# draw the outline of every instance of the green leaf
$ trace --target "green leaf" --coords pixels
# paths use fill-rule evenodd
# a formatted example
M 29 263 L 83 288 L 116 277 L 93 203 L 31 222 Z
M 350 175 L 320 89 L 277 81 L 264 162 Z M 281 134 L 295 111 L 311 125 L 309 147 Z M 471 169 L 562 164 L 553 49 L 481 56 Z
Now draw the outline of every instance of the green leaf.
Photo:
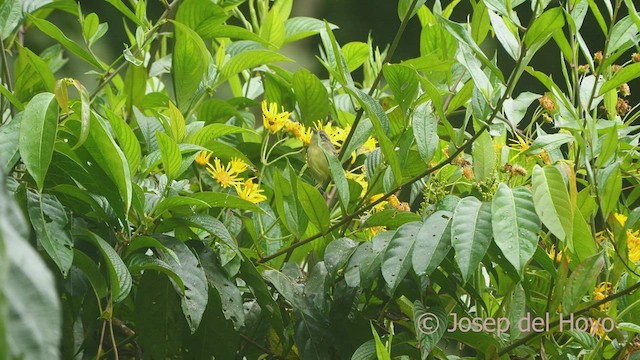
M 319 78 L 306 69 L 302 68 L 293 74 L 292 85 L 300 112 L 300 122 L 306 126 L 312 126 L 314 122 L 319 120 L 323 121 L 329 113 L 330 109 L 329 97 L 326 89 Z
M 234 56 L 226 62 L 220 70 L 220 73 L 223 79 L 227 79 L 243 70 L 253 68 L 262 65 L 275 62 L 289 62 L 293 60 L 277 52 L 266 50 L 257 49 L 255 50 L 248 50 L 240 53 Z
M 466 28 L 459 24 L 451 21 L 442 17 L 439 17 L 439 21 L 448 31 L 448 33 L 455 37 L 458 41 L 467 45 L 484 65 L 488 67 L 495 76 L 502 82 L 504 82 L 504 77 L 501 72 L 484 54 L 478 45 L 473 40 L 470 33 Z
M 623 51 L 633 46 L 634 43 L 637 42 L 636 37 L 637 39 L 638 28 L 634 20 L 631 16 L 627 16 L 616 22 L 611 29 L 610 41 L 608 45 L 606 55 L 607 57 L 619 51 Z
M 597 252 L 596 242 L 592 233 L 591 228 L 585 219 L 585 217 L 581 211 L 575 211 L 574 215 L 573 232 L 573 239 L 569 246 L 570 251 L 574 252 L 579 260 L 582 261 L 593 255 Z
M 605 168 L 597 172 L 598 185 L 601 190 L 600 194 L 601 196 L 601 210 L 604 217 L 608 219 L 608 216 L 616 207 L 620 199 L 620 195 L 622 191 L 622 176 L 619 162 L 614 162 Z
M 413 248 L 421 229 L 422 225 L 420 222 L 412 222 L 401 226 L 396 232 L 389 243 L 384 253 L 381 270 L 384 278 L 386 282 L 392 291 L 400 284 L 411 268 Z
M 152 211 L 151 211 L 150 215 L 158 216 L 169 210 L 173 210 L 179 208 L 188 207 L 192 209 L 198 208 L 199 209 L 205 209 L 210 207 L 206 201 L 190 197 L 182 196 L 173 196 L 171 197 L 166 197 L 156 204 Z
M 452 212 L 441 210 L 430 215 L 422 225 L 418 233 L 417 239 L 415 243 L 412 258 L 413 268 L 417 275 L 429 276 L 440 264 L 449 252 L 451 248 L 451 224 Z
M 169 182 L 174 179 L 176 179 L 179 175 L 182 159 L 181 153 L 179 147 L 171 137 L 162 132 L 156 132 L 156 136 L 162 159 L 163 167 Z
M 444 308 L 438 307 L 433 307 L 425 308 L 421 302 L 415 301 L 413 305 L 413 320 L 417 337 L 423 357 L 426 357 L 435 347 L 446 331 L 448 326 L 448 316 Z
M 253 133 L 250 129 L 229 125 L 223 124 L 210 124 L 197 131 L 188 137 L 184 142 L 202 146 L 206 148 L 210 148 L 213 146 L 214 140 L 218 138 L 223 136 L 228 135 L 239 133 Z
M 272 8 L 263 19 L 259 32 L 259 36 L 263 39 L 268 43 L 273 45 L 277 49 L 281 47 L 284 42 L 285 38 L 285 33 L 284 20 L 279 12 L 274 8 Z
M 20 158 L 19 153 L 19 145 L 22 117 L 22 113 L 15 117 L 11 121 L 0 126 L 0 170 L 6 172 L 10 171 Z
M 202 80 L 205 76 L 208 70 L 210 61 L 210 55 L 204 42 L 196 32 L 184 25 L 176 21 L 172 21 L 175 27 L 175 45 L 173 51 L 172 69 L 173 73 L 173 80 L 176 97 L 176 102 L 181 109 L 188 109 L 194 98 Z
M 317 34 L 325 29 L 325 24 L 323 21 L 309 17 L 296 17 L 285 20 L 285 38 L 284 43 L 287 43 L 300 40 Z M 329 24 L 331 29 L 337 29 L 337 25 Z
M 310 222 L 314 224 L 317 228 L 324 232 L 330 227 L 330 217 L 329 210 L 323 197 L 317 189 L 310 185 L 302 181 L 297 181 L 297 194 L 302 208 L 307 215 Z
M 120 0 L 107 0 L 105 1 L 113 6 L 124 15 L 135 23 L 139 26 L 144 26 L 143 22 Z
M 73 261 L 73 265 L 82 271 L 89 281 L 97 298 L 100 299 L 104 298 L 107 294 L 107 286 L 106 281 L 97 265 L 97 262 L 81 251 L 74 249 Z
M 598 95 L 602 95 L 609 91 L 617 88 L 621 85 L 629 82 L 639 77 L 640 77 L 640 63 L 633 63 L 625 66 L 618 70 L 613 77 L 605 82 L 600 88 Z
M 21 126 L 20 133 L 19 147 L 22 160 L 28 171 L 35 180 L 39 190 L 42 191 L 44 180 L 50 164 L 57 132 L 58 112 L 58 105 L 54 95 L 50 93 L 42 93 L 33 97 L 25 109 Z
M 492 236 L 491 211 L 491 203 L 483 203 L 473 197 L 464 197 L 457 205 L 454 212 L 451 229 L 452 233 L 452 245 L 456 252 L 456 260 L 465 282 L 475 273 L 480 262 L 483 258 L 490 244 Z
M 473 144 L 472 148 L 473 164 L 473 170 L 477 181 L 483 181 L 491 176 L 495 168 L 496 162 L 496 152 L 495 152 L 492 139 L 488 132 L 483 132 Z
M 54 24 L 46 20 L 29 15 L 27 15 L 29 20 L 43 33 L 49 36 L 89 64 L 102 71 L 106 70 L 105 66 L 91 53 L 84 49 L 64 35 L 64 33 Z
M 534 253 L 538 243 L 538 234 L 541 229 L 541 223 L 536 212 L 531 191 L 523 187 L 517 187 L 512 190 L 505 183 L 500 183 L 492 201 L 492 217 L 493 235 L 496 243 L 506 258 L 514 267 L 522 278 L 527 263 Z
M 20 46 L 18 48 L 18 57 L 14 65 L 15 82 L 14 83 L 14 96 L 20 101 L 26 102 L 36 95 L 43 92 L 54 92 L 56 81 L 54 75 L 49 66 L 46 62 L 28 49 Z
M 246 259 L 241 262 L 239 276 L 247 285 L 255 299 L 262 309 L 261 316 L 264 316 L 270 323 L 275 332 L 282 342 L 286 342 L 287 338 L 285 332 L 283 320 L 280 306 L 276 303 L 263 278 L 250 260 Z
M 22 5 L 20 0 L 5 0 L 0 7 L 0 28 L 0 40 L 4 40 L 10 36 L 13 31 L 22 20 Z
M 155 271 L 145 271 L 140 279 L 135 299 L 135 310 L 134 315 L 136 326 L 136 334 L 143 349 L 145 357 L 152 359 L 165 359 L 174 357 L 179 354 L 182 343 L 182 332 L 184 321 L 180 312 L 180 303 L 172 284 L 166 276 Z
M 129 209 L 131 204 L 132 194 L 131 175 L 127 161 L 121 149 L 116 145 L 115 141 L 107 130 L 103 120 L 92 111 L 91 120 L 92 124 L 89 131 L 89 136 L 83 145 L 93 158 L 99 167 L 103 169 L 106 173 L 116 185 L 124 206 L 125 214 Z
M 391 360 L 391 356 L 388 350 L 386 349 L 385 344 L 383 344 L 378 334 L 373 325 L 373 323 L 370 324 L 371 328 L 371 331 L 374 337 L 375 343 L 375 354 L 377 359 L 380 360 Z
M 379 212 L 373 213 L 367 218 L 362 226 L 364 227 L 368 227 L 385 226 L 390 229 L 395 229 L 406 223 L 418 221 L 422 220 L 421 216 L 413 212 L 399 211 L 392 209 L 386 209 Z
M 177 255 L 179 261 L 164 253 L 160 253 L 159 257 L 167 263 L 182 280 L 185 286 L 184 294 L 179 288 L 175 288 L 181 295 L 181 299 L 182 309 L 192 334 L 196 331 L 200 323 L 208 301 L 208 291 L 207 280 L 204 271 L 197 258 L 189 248 L 182 242 L 168 236 L 158 236 L 157 238 L 160 242 Z
M 604 265 L 604 260 L 602 254 L 600 253 L 586 259 L 576 267 L 570 276 L 564 289 L 562 307 L 563 313 L 567 314 L 572 311 L 586 293 L 592 291 L 596 281 L 601 272 Z
M 0 357 L 10 359 L 60 359 L 60 348 L 62 336 L 62 309 L 56 287 L 56 279 L 40 256 L 29 244 L 27 226 L 20 210 L 6 190 L 5 183 L 4 179 L 0 183 Z M 0 169 L 0 178 L 6 179 L 4 172 Z
M 396 151 L 394 146 L 390 139 L 386 135 L 390 129 L 389 122 L 386 114 L 379 103 L 369 95 L 361 90 L 353 86 L 350 86 L 345 89 L 358 99 L 366 114 L 370 118 L 374 128 L 377 140 L 380 145 L 381 149 L 386 161 L 391 168 L 394 176 L 396 185 L 400 184 L 402 177 L 402 173 Z
M 565 25 L 564 15 L 561 7 L 556 7 L 546 11 L 536 19 L 526 32 L 524 38 L 524 42 L 528 48 L 537 49 L 546 43 L 551 37 L 555 31 L 560 29 Z
M 406 16 L 411 11 L 409 15 L 410 18 L 414 16 L 422 6 L 425 4 L 426 0 L 421 0 L 417 1 L 414 7 L 410 10 L 411 3 L 412 5 L 413 0 L 400 0 L 398 4 L 398 14 L 400 21 L 403 21 Z
M 350 42 L 342 46 L 342 51 L 349 73 L 354 71 L 364 64 L 365 61 L 369 58 L 370 54 L 370 48 L 368 44 L 363 42 Z
M 532 181 L 532 187 L 535 209 L 543 224 L 557 237 L 562 241 L 568 240 L 572 237 L 573 227 L 573 209 L 565 183 L 559 170 L 552 166 L 541 167 L 537 165 L 533 168 Z
M 107 265 L 110 280 L 111 294 L 113 298 L 113 301 L 117 303 L 127 298 L 132 286 L 132 278 L 126 266 L 118 254 L 113 247 L 98 235 L 86 229 L 78 229 L 79 235 L 83 238 L 87 238 L 99 249 L 105 260 Z
M 339 160 L 338 159 L 337 155 L 328 150 L 321 146 L 321 148 L 328 161 L 329 167 L 331 174 L 331 179 L 334 183 L 338 192 L 339 198 L 345 210 L 349 204 L 350 196 L 349 185 L 344 171 Z
M 145 271 L 154 270 L 161 272 L 167 275 L 180 290 L 182 294 L 186 289 L 182 280 L 167 263 L 160 259 L 148 255 L 137 253 L 129 257 L 127 262 L 129 271 L 135 276 L 144 273 Z
M 262 213 L 264 214 L 264 212 L 260 207 L 253 203 L 233 195 L 227 193 L 209 192 L 204 191 L 192 194 L 190 197 L 198 200 L 204 201 L 209 207 L 216 208 L 232 208 Z
M 253 41 L 268 44 L 268 42 L 256 34 L 242 27 L 231 25 L 219 24 L 219 19 L 214 18 L 214 19 L 205 20 L 197 27 L 197 33 L 205 40 L 221 38 L 228 38 Z
M 210 233 L 211 235 L 216 237 L 228 246 L 235 251 L 238 256 L 242 255 L 238 247 L 237 241 L 231 234 L 224 224 L 214 217 L 207 215 L 202 214 L 198 214 L 189 218 L 188 221 L 190 223 L 194 226 L 204 230 Z
M 58 200 L 55 196 L 48 194 L 42 194 L 34 190 L 27 190 L 27 204 L 29 217 L 34 228 L 38 242 L 57 265 L 64 277 L 66 277 L 73 261 L 73 243 L 67 230 L 65 230 L 69 222 L 64 206 Z
M 220 265 L 215 253 L 209 248 L 199 254 L 200 259 L 210 288 L 214 288 L 218 293 L 223 304 L 222 311 L 226 319 L 232 321 L 234 325 L 234 330 L 238 331 L 244 324 L 245 320 L 245 315 L 243 305 L 244 301 L 242 297 L 242 293 L 237 287 L 234 279 L 229 279 Z
M 344 237 L 342 238 L 336 239 L 330 242 L 325 249 L 324 256 L 324 261 L 327 271 L 331 277 L 335 277 L 338 272 L 346 266 L 349 259 L 356 249 L 358 243 L 348 238 Z
M 415 109 L 412 117 L 413 127 L 413 133 L 420 156 L 425 163 L 428 164 L 434 156 L 437 149 L 439 140 L 437 132 L 437 120 L 430 101 L 419 105 Z
M 118 142 L 124 154 L 128 164 L 130 173 L 132 175 L 136 174 L 138 168 L 141 160 L 141 147 L 139 142 L 130 126 L 123 119 L 106 107 L 103 107 L 103 110 L 106 115 L 111 127 L 115 134 Z
M 289 175 L 290 182 L 279 172 L 274 172 L 274 182 L 273 187 L 275 198 L 276 208 L 280 218 L 288 230 L 297 238 L 301 238 L 307 228 L 308 220 L 298 201 L 296 196 L 297 190 L 296 179 Z M 289 174 L 294 173 L 289 167 Z
M 408 111 L 410 106 L 414 102 L 418 95 L 418 87 L 419 85 L 416 72 L 414 69 L 408 66 L 397 64 L 388 64 L 383 67 L 384 77 L 387 81 L 394 95 L 396 100 L 405 114 Z
M 509 29 L 506 24 L 503 18 L 492 11 L 488 10 L 489 17 L 495 33 L 498 40 L 509 55 L 512 59 L 517 60 L 520 56 L 520 45 L 518 40 L 515 36 Z

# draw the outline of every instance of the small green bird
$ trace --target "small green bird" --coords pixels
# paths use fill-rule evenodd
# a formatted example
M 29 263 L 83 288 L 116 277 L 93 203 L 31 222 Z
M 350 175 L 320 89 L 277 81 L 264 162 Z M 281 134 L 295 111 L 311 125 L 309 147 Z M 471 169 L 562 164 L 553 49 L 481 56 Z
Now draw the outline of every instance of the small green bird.
M 310 143 L 307 149 L 307 164 L 313 177 L 321 184 L 325 183 L 327 179 L 331 176 L 331 173 L 328 160 L 323 149 L 335 155 L 337 155 L 335 148 L 328 135 L 322 130 L 313 129 L 313 132 Z

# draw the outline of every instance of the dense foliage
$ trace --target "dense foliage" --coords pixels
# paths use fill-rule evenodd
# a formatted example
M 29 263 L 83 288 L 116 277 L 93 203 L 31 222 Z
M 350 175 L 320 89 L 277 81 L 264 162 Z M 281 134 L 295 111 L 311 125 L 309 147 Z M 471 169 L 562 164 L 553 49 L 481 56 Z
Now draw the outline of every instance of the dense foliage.
M 338 45 L 333 34 L 341 26 L 310 17 L 291 17 L 292 0 L 130 0 L 108 0 L 120 13 L 129 39 L 120 56 L 108 64 L 91 49 L 111 31 L 106 23 L 71 0 L 4 0 L 0 6 L 1 70 L 0 183 L 0 359 L 86 359 L 99 358 L 192 359 L 279 358 L 324 359 L 459 358 L 633 358 L 640 349 L 640 228 L 637 105 L 629 103 L 630 82 L 640 76 L 639 15 L 632 0 L 471 0 L 474 10 L 465 23 L 450 21 L 459 0 L 443 6 L 439 1 L 399 0 L 397 14 L 402 22 L 392 45 L 376 44 L 375 39 Z M 305 157 L 315 129 L 324 130 L 337 152 L 323 150 L 328 178 L 323 184 L 312 177 Z M 318 41 L 317 61 L 326 69 L 323 76 L 295 66 L 296 58 L 281 49 L 308 37 Z M 409 21 L 421 24 L 420 57 L 389 62 Z M 97 81 L 90 84 L 57 75 L 70 57 L 80 59 Z M 541 51 L 554 52 L 563 76 L 554 78 L 529 66 Z M 39 32 L 57 43 L 39 52 L 24 40 L 26 33 Z M 78 36 L 63 33 L 51 20 L 58 16 L 77 17 Z M 595 19 L 606 41 L 597 43 L 581 30 L 586 18 Z M 514 92 L 533 83 L 545 86 L 545 93 Z M 147 18 L 149 6 L 166 6 L 160 19 Z M 515 326 L 525 319 L 542 318 L 544 327 Z M 484 328 L 463 322 L 462 318 L 482 320 Z

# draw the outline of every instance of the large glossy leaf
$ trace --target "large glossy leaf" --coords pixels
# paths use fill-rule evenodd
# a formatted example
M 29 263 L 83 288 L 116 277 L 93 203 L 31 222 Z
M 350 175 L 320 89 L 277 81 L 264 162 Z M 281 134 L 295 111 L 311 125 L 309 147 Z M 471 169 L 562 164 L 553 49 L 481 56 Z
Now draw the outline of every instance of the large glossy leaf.
M 636 63 L 634 64 L 630 64 L 625 66 L 616 72 L 612 78 L 608 80 L 601 86 L 599 90 L 598 95 L 602 95 L 609 91 L 617 88 L 621 85 L 628 82 L 640 77 L 640 63 Z
M 491 203 L 483 203 L 473 197 L 466 197 L 459 202 L 455 209 L 452 222 L 452 245 L 456 252 L 456 260 L 465 282 L 471 275 L 475 273 L 480 262 L 483 258 L 490 244 L 492 236 L 491 211 Z
M 97 164 L 111 179 L 115 183 L 121 198 L 125 206 L 125 214 L 131 206 L 132 193 L 131 176 L 126 158 L 122 151 L 116 144 L 102 119 L 92 112 L 89 136 L 83 145 L 93 158 Z
M 182 332 L 184 321 L 180 312 L 180 306 L 179 299 L 169 279 L 163 274 L 150 270 L 144 272 L 139 282 L 135 300 L 135 310 L 136 332 L 145 357 L 152 359 L 165 359 L 174 357 L 179 351 L 182 340 Z
M 135 174 L 140 163 L 141 157 L 141 147 L 139 142 L 130 126 L 125 121 L 112 111 L 105 107 L 103 109 L 115 134 L 119 145 L 125 156 L 129 166 L 130 174 Z
M 531 191 L 523 187 L 511 189 L 505 184 L 500 183 L 492 201 L 492 219 L 493 235 L 496 243 L 507 259 L 522 277 L 525 266 L 534 253 L 538 243 L 538 234 L 541 229 L 541 222 L 535 210 Z
M 417 106 L 414 111 L 412 119 L 413 125 L 413 132 L 420 157 L 422 158 L 425 163 L 429 163 L 433 157 L 438 147 L 437 120 L 430 101 Z
M 496 160 L 496 152 L 493 145 L 492 139 L 488 132 L 483 132 L 477 140 L 472 144 L 473 167 L 474 175 L 478 181 L 483 181 L 489 177 L 490 177 L 495 168 Z
M 452 213 L 445 210 L 440 210 L 429 216 L 424 222 L 419 230 L 417 239 L 414 246 L 412 260 L 414 270 L 417 274 L 428 276 L 437 268 L 451 249 L 451 223 Z
M 192 334 L 196 331 L 200 323 L 208 301 L 208 288 L 205 273 L 197 258 L 189 248 L 182 242 L 167 236 L 159 236 L 158 240 L 177 255 L 179 261 L 177 261 L 171 256 L 160 253 L 159 257 L 167 263 L 182 280 L 185 286 L 184 294 L 176 285 L 176 290 L 181 296 L 181 301 L 182 309 Z
M 276 209 L 283 223 L 296 238 L 300 238 L 306 230 L 308 224 L 308 220 L 298 200 L 297 193 L 297 187 L 295 175 L 291 176 L 295 172 L 289 167 L 289 180 L 285 179 L 279 172 L 275 172 L 274 177 L 274 189 Z
M 299 121 L 306 126 L 312 126 L 313 123 L 319 120 L 324 121 L 330 110 L 330 105 L 327 90 L 318 77 L 309 71 L 303 68 L 293 74 L 292 85 L 300 111 L 300 117 Z
M 7 172 L 16 164 L 19 159 L 19 144 L 21 127 L 22 115 L 18 115 L 11 122 L 3 124 L 0 128 L 0 170 Z
M 555 236 L 564 241 L 571 238 L 573 230 L 573 209 L 565 183 L 559 170 L 553 166 L 549 166 L 542 168 L 536 165 L 533 170 L 532 180 L 533 196 L 536 211 L 542 222 Z
M 285 43 L 291 42 L 315 35 L 325 29 L 325 23 L 321 20 L 309 17 L 296 17 L 285 20 Z M 329 24 L 331 29 L 336 29 L 337 25 Z
M 438 307 L 432 307 L 426 308 L 423 304 L 416 300 L 413 307 L 413 320 L 418 341 L 419 341 L 423 358 L 425 358 L 437 344 L 447 330 L 448 326 L 448 316 L 444 308 Z
M 175 141 L 165 133 L 157 131 L 156 136 L 162 160 L 163 168 L 167 176 L 169 182 L 174 179 L 176 179 L 179 175 L 182 159 L 181 153 L 179 148 Z
M 490 20 L 497 38 L 510 57 L 515 60 L 519 58 L 520 54 L 520 46 L 518 40 L 515 36 L 509 29 L 505 23 L 504 19 L 492 11 L 490 9 L 488 12 Z
M 535 19 L 535 20 L 524 36 L 524 42 L 528 48 L 538 49 L 547 42 L 555 31 L 563 27 L 565 23 L 563 11 L 559 6 L 545 11 L 542 15 Z
M 269 50 L 255 49 L 257 50 L 247 50 L 236 55 L 227 61 L 220 70 L 221 75 L 226 79 L 238 73 L 243 70 L 274 62 L 285 62 L 292 61 L 291 59 L 279 53 Z
M 176 102 L 181 109 L 186 109 L 190 106 L 203 78 L 208 70 L 210 59 L 210 55 L 204 42 L 196 32 L 181 23 L 174 21 L 175 31 L 175 45 L 173 51 L 172 69 L 173 71 L 173 81 L 176 94 Z
M 106 263 L 110 280 L 111 295 L 114 302 L 120 302 L 126 298 L 131 290 L 132 286 L 132 278 L 126 266 L 118 254 L 111 245 L 95 233 L 85 229 L 79 229 L 79 235 L 83 238 L 89 239 L 98 249 L 102 255 Z
M 82 59 L 87 63 L 92 65 L 100 70 L 105 70 L 105 66 L 90 52 L 82 48 L 78 44 L 71 40 L 55 25 L 49 21 L 28 15 L 29 20 L 45 34 L 56 40 L 71 52 Z
M 604 265 L 604 257 L 600 253 L 586 259 L 577 266 L 571 274 L 565 287 L 563 294 L 562 309 L 565 314 L 570 313 L 586 293 L 594 288 L 598 276 L 601 272 Z
M 395 99 L 406 114 L 413 101 L 417 98 L 418 92 L 418 81 L 416 71 L 412 68 L 408 66 L 397 64 L 392 65 L 388 64 L 383 67 L 384 76 L 388 83 L 394 95 Z
M 228 229 L 226 228 L 224 224 L 214 217 L 208 215 L 202 214 L 198 214 L 189 218 L 188 222 L 195 226 L 204 230 L 208 232 L 213 236 L 219 239 L 228 246 L 233 249 L 240 257 L 241 253 L 238 247 L 237 240 L 230 234 Z
M 245 321 L 245 315 L 243 307 L 243 301 L 242 294 L 236 285 L 234 279 L 229 279 L 217 260 L 216 255 L 212 250 L 206 248 L 206 251 L 200 253 L 200 260 L 204 269 L 210 289 L 215 289 L 219 295 L 222 305 L 222 312 L 225 318 L 233 323 L 235 331 L 238 331 Z
M 47 266 L 38 254 L 29 244 L 27 227 L 19 209 L 8 194 L 3 180 L 0 185 L 0 357 L 30 360 L 49 359 L 60 359 L 60 343 L 62 336 L 62 313 L 55 279 Z M 0 169 L 0 178 L 5 179 L 4 172 Z
M 233 208 L 261 213 L 265 213 L 260 207 L 253 203 L 230 194 L 218 192 L 208 192 L 193 193 L 190 197 L 205 202 L 207 207 L 218 208 L 216 207 L 227 208 Z
M 413 222 L 400 226 L 386 248 L 382 262 L 382 273 L 385 280 L 389 287 L 394 290 L 407 274 L 411 268 L 412 252 L 419 233 L 422 226 L 421 222 Z
M 69 222 L 65 209 L 55 196 L 48 194 L 43 194 L 33 190 L 27 190 L 27 204 L 29 217 L 32 225 L 35 231 L 38 242 L 56 264 L 60 270 L 65 278 L 73 261 L 73 242 L 66 228 Z
M 42 191 L 44 180 L 50 164 L 53 153 L 55 139 L 57 133 L 58 111 L 58 105 L 53 94 L 49 93 L 42 93 L 33 97 L 25 109 L 21 125 L 19 145 L 21 157 L 28 171 L 35 180 L 39 190 Z
M 317 189 L 310 185 L 302 181 L 297 181 L 297 189 L 298 199 L 304 211 L 307 215 L 310 222 L 314 224 L 319 229 L 324 231 L 330 227 L 330 217 L 329 210 L 323 197 Z
M 0 28 L 0 39 L 3 40 L 7 38 L 13 31 L 22 19 L 22 5 L 20 0 L 5 0 L 0 7 Z

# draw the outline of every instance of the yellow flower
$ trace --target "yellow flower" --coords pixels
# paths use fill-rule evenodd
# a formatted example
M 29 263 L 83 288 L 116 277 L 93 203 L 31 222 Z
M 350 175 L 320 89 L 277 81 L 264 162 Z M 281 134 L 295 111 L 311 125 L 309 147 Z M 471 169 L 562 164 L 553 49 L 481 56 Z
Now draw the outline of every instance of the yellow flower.
M 388 199 L 390 205 L 397 210 L 402 211 L 410 211 L 410 208 L 407 202 L 400 202 L 396 195 L 391 195 Z
M 264 128 L 268 130 L 272 133 L 275 133 L 281 130 L 289 119 L 290 113 L 285 111 L 282 107 L 282 112 L 278 113 L 277 104 L 275 103 L 270 103 L 268 108 L 266 100 L 262 102 L 263 122 Z
M 231 160 L 230 165 L 230 173 L 235 173 L 233 174 L 237 175 L 245 171 L 248 167 L 248 165 L 238 158 L 235 158 Z
M 373 238 L 373 237 L 382 232 L 387 231 L 387 230 L 386 226 L 373 226 L 375 227 L 371 227 L 367 228 L 367 232 L 369 236 L 369 239 Z
M 195 162 L 198 164 L 202 166 L 206 166 L 209 162 L 210 157 L 212 156 L 212 152 L 208 152 L 203 150 L 202 152 L 201 150 L 197 156 L 196 155 Z
M 557 252 L 555 246 L 556 245 L 552 245 L 550 249 L 547 253 L 550 258 L 551 259 L 558 262 L 561 262 L 563 256 L 563 252 L 562 250 Z M 571 259 L 567 258 L 567 261 L 570 262 L 570 260 Z M 556 257 L 557 254 L 557 259 Z
M 633 231 L 630 229 L 626 230 L 627 237 L 628 257 L 631 262 L 635 263 L 640 261 L 640 230 Z
M 253 178 L 251 178 L 246 180 L 243 184 L 239 183 L 235 184 L 234 186 L 240 198 L 251 202 L 256 204 L 263 201 L 267 199 L 266 195 L 261 194 L 264 190 L 260 189 L 258 184 L 253 183 Z
M 376 139 L 372 137 L 369 137 L 365 143 L 359 148 L 361 154 L 367 154 L 372 152 L 376 149 L 377 143 Z
M 626 215 L 617 213 L 614 213 L 614 216 L 616 220 L 620 223 L 620 225 L 624 226 L 626 223 L 628 217 Z
M 602 282 L 598 284 L 594 290 L 593 299 L 595 302 L 600 301 L 604 299 L 611 293 L 612 289 L 612 284 L 609 282 Z M 611 304 L 609 302 L 599 305 L 601 311 L 607 312 Z
M 237 178 L 237 173 L 231 170 L 231 162 L 225 167 L 222 166 L 219 158 L 214 158 L 214 165 L 208 164 L 207 170 L 213 178 L 217 181 L 219 185 L 225 188 L 227 187 L 234 186 L 242 180 Z
M 377 204 L 372 208 L 372 212 L 374 212 L 374 213 L 382 211 L 388 203 L 388 201 L 381 201 L 381 202 Z M 381 194 L 377 194 L 370 197 L 370 201 L 371 203 L 375 202 L 384 196 L 384 194 L 380 193 Z

